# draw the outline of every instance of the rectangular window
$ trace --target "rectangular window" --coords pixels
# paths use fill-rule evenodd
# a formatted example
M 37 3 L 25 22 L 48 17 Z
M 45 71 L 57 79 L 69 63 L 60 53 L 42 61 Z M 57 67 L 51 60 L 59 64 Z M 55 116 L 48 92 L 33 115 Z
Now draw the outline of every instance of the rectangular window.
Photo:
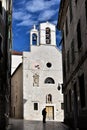
M 86 18 L 86 22 L 87 20 L 87 0 L 85 2 L 85 6 Z
M 81 35 L 81 29 L 80 25 L 80 21 L 79 19 L 77 26 L 77 39 L 78 45 L 78 49 L 80 49 L 82 44 Z
M 70 113 L 72 109 L 71 106 L 71 90 L 69 90 L 69 107 Z
M 85 91 L 84 78 L 84 74 L 82 74 L 79 78 L 79 83 L 80 95 L 81 106 L 82 108 L 85 107 Z
M 68 49 L 67 56 L 67 71 L 71 70 L 70 69 L 70 60 L 69 51 Z
M 73 103 L 74 107 L 73 105 L 74 109 L 75 117 L 77 117 L 78 109 L 78 98 L 77 94 L 78 96 L 77 91 L 77 85 L 76 81 L 73 85 L 73 91 L 74 89 L 73 93 L 74 91 L 73 95 L 74 103 L 73 101 L 74 105 Z
M 77 1 L 79 0 L 75 0 L 76 5 L 77 3 Z
M 64 110 L 64 103 L 61 103 L 61 109 Z
M 66 77 L 66 67 L 65 60 L 63 60 L 63 74 L 64 80 Z
M 64 30 L 63 32 L 62 45 L 62 54 L 63 58 L 62 56 L 63 60 L 63 76 L 65 80 L 66 74 L 66 68 L 65 55 L 65 45 L 64 34 Z
M 65 48 L 65 41 L 64 36 L 64 32 L 63 30 L 62 37 L 62 48 Z
M 66 26 L 65 24 L 66 28 L 66 37 L 68 33 L 68 25 L 67 16 L 66 19 Z
M 74 40 L 72 40 L 71 45 L 71 61 L 73 65 L 75 61 L 75 53 L 74 44 Z
M 34 110 L 38 110 L 38 103 L 34 103 Z
M 72 0 L 69 0 L 69 5 L 70 17 L 70 24 L 71 22 L 73 17 L 72 10 Z
M 2 1 L 0 0 L 0 12 L 2 15 Z
M 0 35 L 0 59 L 1 59 L 3 55 L 2 54 L 2 37 Z
M 65 112 L 67 113 L 68 112 L 67 107 L 67 95 L 65 95 Z
M 13 113 L 14 115 L 13 116 L 15 117 L 15 107 L 13 107 Z

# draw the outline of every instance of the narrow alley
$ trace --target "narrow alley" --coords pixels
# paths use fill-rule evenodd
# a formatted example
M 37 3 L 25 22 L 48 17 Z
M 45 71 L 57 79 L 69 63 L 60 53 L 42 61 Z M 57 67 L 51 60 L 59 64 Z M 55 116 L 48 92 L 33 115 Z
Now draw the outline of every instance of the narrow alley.
M 19 120 L 15 119 L 17 120 L 11 119 L 10 120 L 8 130 L 69 130 L 69 128 L 62 123 L 61 122 L 57 122 L 49 121 L 43 124 L 43 122 L 41 121 L 33 121 L 23 120 Z

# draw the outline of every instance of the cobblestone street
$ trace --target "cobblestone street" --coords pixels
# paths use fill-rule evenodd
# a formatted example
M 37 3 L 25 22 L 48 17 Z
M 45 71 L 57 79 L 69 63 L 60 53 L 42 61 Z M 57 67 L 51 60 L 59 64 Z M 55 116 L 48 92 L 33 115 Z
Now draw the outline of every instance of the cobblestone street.
M 69 130 L 69 128 L 62 123 L 61 122 L 57 122 L 49 121 L 44 124 L 43 123 L 42 121 L 34 121 L 22 120 L 18 120 L 10 119 L 8 130 Z

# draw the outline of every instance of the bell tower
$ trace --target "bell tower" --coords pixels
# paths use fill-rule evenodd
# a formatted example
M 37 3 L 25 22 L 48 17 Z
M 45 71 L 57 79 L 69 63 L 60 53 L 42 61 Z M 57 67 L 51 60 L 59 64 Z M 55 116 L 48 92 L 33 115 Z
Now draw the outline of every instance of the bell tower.
M 34 25 L 32 30 L 30 32 L 30 45 L 37 45 L 35 46 L 39 45 L 39 39 L 38 30 L 37 30 L 35 25 Z
M 55 45 L 56 47 L 56 30 L 55 25 L 52 24 L 48 22 L 44 23 L 41 23 L 40 26 L 40 44 L 47 45 Z

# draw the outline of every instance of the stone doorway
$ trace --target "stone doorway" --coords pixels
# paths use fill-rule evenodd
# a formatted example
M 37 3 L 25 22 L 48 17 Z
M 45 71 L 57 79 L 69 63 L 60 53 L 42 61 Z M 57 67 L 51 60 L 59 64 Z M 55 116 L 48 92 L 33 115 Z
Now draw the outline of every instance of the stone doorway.
M 47 120 L 54 120 L 54 106 L 46 106 L 47 116 L 46 115 Z

